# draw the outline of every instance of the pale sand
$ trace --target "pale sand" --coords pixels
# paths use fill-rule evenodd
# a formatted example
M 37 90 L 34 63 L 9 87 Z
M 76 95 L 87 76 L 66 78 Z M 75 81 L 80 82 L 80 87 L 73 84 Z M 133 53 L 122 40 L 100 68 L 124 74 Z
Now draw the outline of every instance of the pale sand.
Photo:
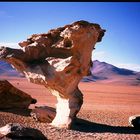
M 135 130 L 129 126 L 128 121 L 129 116 L 137 114 L 140 114 L 140 86 L 129 86 L 125 85 L 121 86 L 116 84 L 114 85 L 109 84 L 89 83 L 84 83 L 80 82 L 79 87 L 84 94 L 84 103 L 78 115 L 79 120 L 77 122 L 72 128 L 72 130 L 58 129 L 49 126 L 49 124 L 36 122 L 29 116 L 29 112 L 25 111 L 21 112 L 16 110 L 13 112 L 8 112 L 0 111 L 0 127 L 10 122 L 18 122 L 26 126 L 29 126 L 41 130 L 46 137 L 51 140 L 56 140 L 60 139 L 65 140 L 105 140 L 140 140 L 140 130 Z M 33 97 L 37 99 L 38 101 L 36 105 L 39 106 L 43 106 L 47 105 L 48 106 L 55 107 L 56 100 L 54 96 L 51 95 L 47 89 L 41 86 L 30 83 L 24 78 L 21 79 L 4 77 L 7 79 L 15 86 L 31 95 Z M 30 108 L 34 108 L 34 105 L 31 105 Z

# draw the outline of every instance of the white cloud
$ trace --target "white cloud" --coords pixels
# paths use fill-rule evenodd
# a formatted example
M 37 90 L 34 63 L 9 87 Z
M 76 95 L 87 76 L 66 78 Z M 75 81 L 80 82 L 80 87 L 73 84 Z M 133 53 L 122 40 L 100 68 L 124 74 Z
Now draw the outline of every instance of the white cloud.
M 136 64 L 128 63 L 124 64 L 126 63 L 119 63 L 114 65 L 121 68 L 124 68 L 136 71 L 140 72 L 140 64 Z
M 106 57 L 109 57 L 108 53 L 104 51 L 97 51 L 97 52 L 93 50 L 92 55 L 92 60 L 95 60 L 104 61 L 115 66 L 120 67 L 118 68 L 123 68 L 133 70 L 139 72 L 140 72 L 140 64 L 130 63 L 116 63 L 113 61 L 111 61 L 113 59 L 110 58 L 110 61 L 108 61 L 107 61 Z
M 0 46 L 3 46 L 13 48 L 20 48 L 18 44 L 19 43 L 9 42 L 10 43 L 6 42 L 0 42 Z
M 92 60 L 99 60 L 104 59 L 106 55 L 107 55 L 105 51 L 97 51 L 97 52 L 93 50 L 92 55 Z

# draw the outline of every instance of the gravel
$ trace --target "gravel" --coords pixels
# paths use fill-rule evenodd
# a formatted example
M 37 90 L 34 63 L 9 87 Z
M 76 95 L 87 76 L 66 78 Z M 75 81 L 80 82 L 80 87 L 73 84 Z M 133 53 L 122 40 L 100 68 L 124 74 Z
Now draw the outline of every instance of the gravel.
M 81 109 L 81 110 L 78 114 L 78 119 L 76 120 L 72 126 L 71 130 L 55 128 L 46 123 L 42 123 L 34 121 L 29 115 L 29 111 L 9 111 L 1 111 L 0 114 L 0 128 L 8 123 L 19 123 L 25 126 L 26 127 L 31 127 L 39 130 L 50 140 L 101 140 L 140 140 L 140 130 L 136 130 L 132 127 L 129 126 L 128 121 L 129 116 L 133 115 L 135 113 L 129 112 L 117 112 L 113 111 L 93 110 L 87 110 Z M 4 137 L 2 140 L 6 140 Z

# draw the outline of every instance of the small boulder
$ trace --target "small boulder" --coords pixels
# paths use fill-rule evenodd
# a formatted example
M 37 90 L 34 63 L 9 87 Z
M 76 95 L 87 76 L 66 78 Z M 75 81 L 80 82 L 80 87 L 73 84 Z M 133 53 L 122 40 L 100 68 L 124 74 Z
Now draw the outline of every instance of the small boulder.
M 31 114 L 30 114 L 32 118 L 36 120 L 37 121 L 42 122 L 46 123 L 44 122 L 51 123 L 54 118 L 55 118 L 56 114 L 56 109 L 51 107 L 45 106 L 39 106 L 41 107 L 36 107 L 36 108 L 32 110 Z
M 47 139 L 42 133 L 42 132 L 36 129 L 32 128 L 28 128 L 23 126 L 18 123 L 10 123 L 0 128 L 0 136 L 2 136 L 1 138 L 7 137 L 7 138 L 23 140 L 22 139 L 26 140 L 24 139 L 33 140 L 47 140 Z
M 32 98 L 31 96 L 24 92 L 20 90 L 15 87 L 10 83 L 6 80 L 0 80 L 0 109 L 14 109 L 12 108 L 16 109 L 14 108 L 26 109 L 28 108 L 30 104 L 34 104 L 38 101 L 37 100 Z
M 140 129 L 140 115 L 136 115 L 129 117 L 129 122 L 130 126 L 134 127 L 135 128 Z

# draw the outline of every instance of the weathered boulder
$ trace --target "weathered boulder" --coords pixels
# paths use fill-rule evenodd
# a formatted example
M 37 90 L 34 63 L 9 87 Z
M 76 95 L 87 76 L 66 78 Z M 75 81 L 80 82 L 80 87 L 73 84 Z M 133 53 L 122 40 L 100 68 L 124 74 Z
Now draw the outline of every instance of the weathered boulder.
M 43 107 L 36 107 L 36 108 L 32 110 L 31 115 L 36 121 L 44 122 L 51 123 L 55 117 L 56 115 L 56 109 L 51 107 L 45 106 L 41 106 Z
M 37 102 L 36 99 L 34 99 L 29 95 L 20 90 L 15 87 L 10 83 L 6 80 L 0 80 L 0 109 L 10 109 L 15 108 L 13 109 L 17 108 L 26 109 L 28 108 L 30 104 L 33 104 Z
M 90 70 L 91 62 L 91 57 L 92 51 L 95 47 L 96 42 L 100 42 L 101 41 L 105 31 L 99 25 L 94 23 L 90 23 L 86 21 L 78 21 L 68 25 L 55 29 L 51 30 L 47 33 L 41 34 L 35 34 L 30 37 L 25 41 L 18 43 L 23 49 L 13 49 L 4 47 L 0 49 L 0 58 L 12 64 L 18 71 L 22 72 L 29 81 L 34 83 L 43 85 L 50 90 L 53 95 L 57 97 L 58 102 L 56 105 L 56 115 L 54 119 L 51 124 L 57 127 L 63 127 L 70 128 L 72 121 L 76 116 L 80 109 L 83 103 L 83 96 L 81 92 L 78 87 L 78 84 L 82 78 L 84 76 L 88 75 Z
M 21 140 L 19 139 L 34 140 L 47 140 L 47 139 L 42 133 L 42 132 L 36 129 L 32 128 L 25 127 L 21 125 L 18 123 L 8 123 L 8 124 L 0 128 L 0 134 L 1 138 L 6 137 L 16 140 L 15 139 Z
M 137 129 L 140 129 L 140 115 L 136 115 L 129 117 L 129 122 L 130 126 L 131 126 Z

